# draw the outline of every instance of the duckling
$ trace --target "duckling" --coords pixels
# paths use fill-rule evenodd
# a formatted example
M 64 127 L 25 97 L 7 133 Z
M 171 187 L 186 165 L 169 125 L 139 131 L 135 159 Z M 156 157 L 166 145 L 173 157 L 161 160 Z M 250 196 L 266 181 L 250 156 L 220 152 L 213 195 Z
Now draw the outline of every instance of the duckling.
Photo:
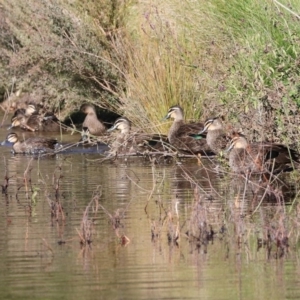
M 124 154 L 136 154 L 141 153 L 146 151 L 153 152 L 164 151 L 168 149 L 167 137 L 162 135 L 157 134 L 135 133 L 131 133 L 131 122 L 125 117 L 121 117 L 116 120 L 114 125 L 107 131 L 110 132 L 117 129 L 120 131 L 118 135 L 115 140 L 111 144 L 110 149 L 111 147 L 110 154 L 116 155 L 121 153 Z
M 184 121 L 184 116 L 183 109 L 179 106 L 176 105 L 169 108 L 168 114 L 163 118 L 166 119 L 172 118 L 174 121 L 168 132 L 168 139 L 170 144 L 179 150 L 190 153 L 195 154 L 199 153 L 207 155 L 213 154 L 211 150 L 206 141 L 205 135 L 200 136 L 196 139 L 191 136 L 197 134 L 198 132 L 203 130 L 203 123 L 194 123 L 196 122 L 186 124 Z
M 89 129 L 90 134 L 97 136 L 100 136 L 104 134 L 106 130 L 106 128 L 104 124 L 97 118 L 96 111 L 94 105 L 90 104 L 83 104 L 80 109 L 82 112 L 86 114 L 85 120 L 84 121 L 82 125 L 82 127 L 85 127 Z
M 300 155 L 295 149 L 291 149 L 284 145 L 267 142 L 249 144 L 245 137 L 241 134 L 236 134 L 236 136 L 231 140 L 230 145 L 227 150 L 229 153 L 229 164 L 233 172 L 238 173 L 263 173 L 268 172 L 277 173 L 281 171 L 286 171 L 290 170 L 294 163 L 300 163 Z
M 216 118 L 211 118 L 207 119 L 204 125 L 204 128 L 194 137 L 197 138 L 199 134 L 200 135 L 206 133 L 207 131 L 206 138 L 207 144 L 208 144 L 210 148 L 215 154 L 219 154 L 223 153 L 224 150 L 226 150 L 227 146 L 230 141 L 229 137 L 228 137 L 223 128 L 223 125 L 221 121 L 218 117 L 214 117 Z
M 13 144 L 13 152 L 16 154 L 41 154 L 54 152 L 55 147 L 57 143 L 57 139 L 50 139 L 46 138 L 38 137 L 29 138 L 23 141 L 20 141 L 17 134 L 12 132 L 7 135 L 6 140 L 11 143 Z M 1 144 L 4 145 L 5 141 Z

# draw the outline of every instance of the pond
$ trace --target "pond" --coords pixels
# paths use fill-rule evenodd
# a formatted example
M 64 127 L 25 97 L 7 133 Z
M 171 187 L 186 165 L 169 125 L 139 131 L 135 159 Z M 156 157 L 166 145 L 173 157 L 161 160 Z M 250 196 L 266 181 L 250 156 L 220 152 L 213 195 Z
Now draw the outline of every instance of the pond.
M 38 158 L 24 155 L 12 155 L 10 145 L 0 146 L 0 179 L 3 191 L 0 206 L 0 290 L 2 299 L 196 299 L 287 299 L 300 298 L 299 227 L 296 180 L 290 174 L 264 186 L 260 178 L 247 179 L 229 173 L 221 160 L 202 158 L 183 159 L 179 161 L 164 159 L 158 164 L 146 158 L 131 157 L 101 162 L 103 146 L 92 151 L 78 147 L 66 153 Z M 67 134 L 56 137 L 65 144 L 78 141 L 81 136 Z M 0 131 L 0 141 L 5 139 L 8 124 L 4 124 Z M 25 133 L 26 137 L 35 134 Z

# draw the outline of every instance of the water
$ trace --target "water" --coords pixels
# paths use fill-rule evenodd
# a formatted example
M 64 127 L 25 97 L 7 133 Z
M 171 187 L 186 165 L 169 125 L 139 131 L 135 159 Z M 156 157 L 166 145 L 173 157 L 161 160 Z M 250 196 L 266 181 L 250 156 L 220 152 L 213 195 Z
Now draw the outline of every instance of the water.
M 300 297 L 298 233 L 298 216 L 288 211 L 297 191 L 289 188 L 283 191 L 283 198 L 288 204 L 280 204 L 277 197 L 266 195 L 260 205 L 260 201 L 265 189 L 258 191 L 259 179 L 247 183 L 243 179 L 220 172 L 216 161 L 188 159 L 178 164 L 171 161 L 156 166 L 141 158 L 120 159 L 115 161 L 98 162 L 100 155 L 81 148 L 54 156 L 39 159 L 21 155 L 11 155 L 9 146 L 1 146 L 0 151 L 0 182 L 5 185 L 5 175 L 9 178 L 7 195 L 3 194 L 0 204 L 0 290 L 1 299 L 215 299 L 291 299 Z M 63 144 L 77 141 L 80 136 L 63 135 Z M 90 244 L 84 245 L 83 220 Z M 0 140 L 4 139 L 7 133 L 6 128 L 0 128 Z M 289 248 L 285 245 L 281 235 L 289 236 Z M 282 183 L 273 183 L 281 191 Z M 58 211 L 61 205 L 64 212 Z

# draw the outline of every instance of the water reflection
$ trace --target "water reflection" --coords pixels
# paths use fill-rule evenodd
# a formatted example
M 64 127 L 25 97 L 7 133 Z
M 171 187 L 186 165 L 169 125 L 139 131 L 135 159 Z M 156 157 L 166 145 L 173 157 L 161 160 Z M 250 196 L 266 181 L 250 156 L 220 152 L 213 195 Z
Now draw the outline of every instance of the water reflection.
M 6 193 L 2 194 L 0 226 L 0 287 L 3 298 L 58 299 L 90 298 L 117 299 L 254 299 L 281 299 L 299 295 L 298 235 L 299 221 L 297 213 L 299 209 L 294 201 L 297 191 L 291 177 L 281 177 L 268 183 L 254 177 L 248 179 L 230 174 L 222 163 L 215 160 L 201 159 L 189 159 L 178 162 L 167 160 L 160 164 L 152 163 L 148 160 L 131 158 L 99 163 L 99 154 L 79 153 L 59 154 L 51 157 L 35 158 L 19 155 L 12 156 L 8 147 L 0 147 L 1 157 L 0 164 L 2 185 L 7 186 Z M 78 137 L 64 137 L 66 143 L 76 141 Z M 80 243 L 86 234 L 90 242 Z M 122 243 L 123 236 L 129 237 L 130 242 Z M 6 135 L 7 131 L 0 131 L 0 138 Z M 290 213 L 291 203 L 295 203 Z

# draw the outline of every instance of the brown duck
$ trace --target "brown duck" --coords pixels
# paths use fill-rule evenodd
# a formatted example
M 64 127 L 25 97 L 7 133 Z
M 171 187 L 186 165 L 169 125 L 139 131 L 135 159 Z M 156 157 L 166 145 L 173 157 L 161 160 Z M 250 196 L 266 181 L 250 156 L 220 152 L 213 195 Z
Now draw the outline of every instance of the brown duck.
M 169 108 L 168 112 L 164 119 L 170 119 L 168 118 L 174 119 L 174 121 L 168 132 L 168 137 L 169 143 L 177 149 L 184 152 L 195 154 L 199 153 L 208 155 L 213 153 L 207 143 L 205 136 L 199 136 L 196 138 L 191 137 L 195 135 L 204 129 L 203 123 L 195 123 L 197 122 L 189 123 L 184 123 L 184 116 L 183 109 L 179 106 L 176 105 Z
M 138 154 L 145 153 L 145 151 L 151 152 L 166 151 L 168 150 L 170 146 L 167 142 L 167 137 L 163 135 L 156 134 L 136 133 L 131 133 L 131 122 L 125 117 L 121 117 L 116 120 L 114 124 L 108 131 L 119 130 L 119 133 L 114 141 L 111 143 L 110 148 L 111 148 L 110 153 L 114 155 L 121 154 Z
M 223 128 L 223 125 L 221 121 L 218 117 L 214 117 L 216 118 L 210 118 L 206 120 L 203 130 L 198 133 L 198 135 L 200 135 L 204 133 L 208 133 L 206 135 L 206 139 L 207 143 L 212 151 L 216 154 L 219 154 L 223 152 L 227 147 L 230 140 Z
M 54 113 L 50 112 L 46 112 L 42 118 L 39 129 L 40 131 L 51 132 L 57 132 L 66 131 L 68 128 L 65 124 L 58 119 Z
M 31 131 L 59 132 L 67 130 L 67 126 L 60 122 L 54 114 L 50 112 L 45 113 L 44 116 L 39 115 L 34 105 L 31 104 L 27 106 L 26 110 L 22 109 L 18 109 L 15 113 L 12 118 L 12 124 L 8 129 L 19 127 L 26 130 Z
M 35 131 L 37 130 L 39 126 L 41 121 L 40 118 L 41 118 L 38 114 L 35 105 L 31 104 L 30 104 L 25 108 L 27 109 L 17 109 L 14 114 L 11 120 L 11 125 L 8 129 L 19 127 L 23 129 L 31 131 Z
M 229 153 L 229 164 L 233 172 L 249 174 L 250 173 L 277 173 L 281 171 L 287 171 L 294 167 L 294 163 L 300 163 L 300 155 L 295 149 L 291 149 L 284 145 L 267 142 L 249 144 L 244 136 L 240 134 L 236 134 L 231 141 L 228 149 Z
M 88 128 L 90 134 L 92 135 L 99 136 L 103 135 L 106 131 L 106 128 L 104 124 L 98 119 L 94 105 L 90 104 L 83 104 L 80 109 L 82 112 L 86 114 L 85 120 L 84 121 L 82 125 L 83 128 Z
M 54 152 L 55 147 L 57 143 L 57 139 L 52 139 L 40 137 L 37 137 L 29 138 L 23 141 L 20 141 L 17 134 L 15 133 L 9 133 L 6 138 L 7 141 L 13 144 L 13 152 L 16 154 L 40 154 Z M 5 141 L 1 144 L 4 145 Z

